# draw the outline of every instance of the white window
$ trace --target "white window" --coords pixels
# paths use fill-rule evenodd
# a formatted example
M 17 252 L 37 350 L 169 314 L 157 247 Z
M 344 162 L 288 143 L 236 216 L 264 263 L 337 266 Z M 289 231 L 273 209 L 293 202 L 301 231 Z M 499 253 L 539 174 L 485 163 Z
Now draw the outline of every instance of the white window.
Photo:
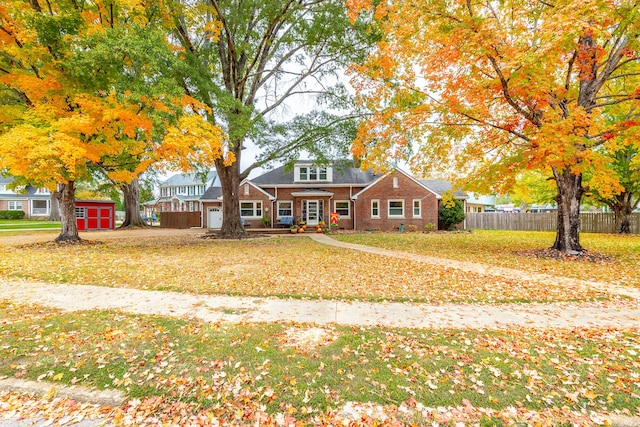
M 293 202 L 291 201 L 279 201 L 277 205 L 278 213 L 277 212 L 278 218 L 285 216 L 293 216 Z
M 250 191 L 249 184 L 245 184 L 244 187 L 244 195 L 249 195 L 250 193 Z
M 39 188 L 36 190 L 36 194 L 50 194 L 49 190 L 46 188 Z
M 399 188 L 398 179 L 398 177 L 393 177 L 393 188 Z
M 258 201 L 250 201 L 248 202 L 241 202 L 240 204 L 241 216 L 247 218 L 262 218 L 262 202 Z
M 8 210 L 22 210 L 22 201 L 9 201 L 8 204 Z
M 350 218 L 350 202 L 348 201 L 335 201 L 334 208 L 334 212 L 338 213 L 340 216 L 340 218 Z
M 388 203 L 388 217 L 391 218 L 404 218 L 404 200 L 389 200 Z
M 421 200 L 419 199 L 414 199 L 413 202 L 413 217 L 416 218 L 421 218 Z
M 189 195 L 195 195 L 195 193 L 196 187 L 194 186 L 190 186 L 189 185 L 188 190 Z
M 189 203 L 189 211 L 192 212 L 194 211 L 194 203 L 195 202 L 191 201 Z
M 85 208 L 83 207 L 76 207 L 75 210 L 76 218 L 80 218 L 81 219 L 85 218 Z
M 379 200 L 371 200 L 371 218 L 380 218 L 380 204 Z
M 332 175 L 331 168 L 324 167 L 306 166 L 301 166 L 296 168 L 296 181 L 312 182 L 319 181 L 329 181 L 332 179 Z
M 31 203 L 31 215 L 49 215 L 50 211 L 49 210 L 49 200 L 33 200 Z

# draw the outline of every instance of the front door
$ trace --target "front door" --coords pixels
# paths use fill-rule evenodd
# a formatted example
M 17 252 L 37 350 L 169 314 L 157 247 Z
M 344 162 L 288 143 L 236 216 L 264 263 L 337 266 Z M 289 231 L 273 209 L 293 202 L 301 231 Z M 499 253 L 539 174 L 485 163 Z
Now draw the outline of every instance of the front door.
M 222 225 L 222 209 L 219 207 L 208 207 L 207 221 L 208 225 L 207 223 L 208 228 L 213 229 L 220 229 Z
M 319 220 L 319 200 L 307 200 L 307 212 L 306 223 L 310 226 L 314 226 L 318 224 Z

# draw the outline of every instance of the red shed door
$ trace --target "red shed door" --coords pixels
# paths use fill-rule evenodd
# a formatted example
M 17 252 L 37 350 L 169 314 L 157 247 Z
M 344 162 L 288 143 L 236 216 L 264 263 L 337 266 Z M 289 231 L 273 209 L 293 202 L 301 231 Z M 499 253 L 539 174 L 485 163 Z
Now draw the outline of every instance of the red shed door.
M 86 208 L 87 214 L 87 229 L 90 230 L 94 230 L 98 229 L 99 223 L 99 209 L 95 207 L 88 207 Z
M 99 221 L 100 225 L 100 229 L 111 229 L 111 214 L 112 210 L 109 208 L 100 208 Z

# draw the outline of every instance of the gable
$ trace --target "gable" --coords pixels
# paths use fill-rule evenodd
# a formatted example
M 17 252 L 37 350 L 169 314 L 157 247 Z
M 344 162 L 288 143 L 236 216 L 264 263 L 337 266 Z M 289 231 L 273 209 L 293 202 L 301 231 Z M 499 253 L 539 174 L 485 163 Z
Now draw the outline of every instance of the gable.
M 410 175 L 400 169 L 396 169 L 395 171 L 384 175 L 379 178 L 363 189 L 359 192 L 353 195 L 352 199 L 356 199 L 367 192 L 375 190 L 375 186 L 382 186 L 394 188 L 394 179 L 398 179 L 398 192 L 406 191 L 407 189 L 406 183 L 410 183 L 410 188 L 413 188 L 414 193 L 418 191 L 423 191 L 432 194 L 438 199 L 442 198 L 438 194 Z M 400 182 L 405 182 L 404 189 Z

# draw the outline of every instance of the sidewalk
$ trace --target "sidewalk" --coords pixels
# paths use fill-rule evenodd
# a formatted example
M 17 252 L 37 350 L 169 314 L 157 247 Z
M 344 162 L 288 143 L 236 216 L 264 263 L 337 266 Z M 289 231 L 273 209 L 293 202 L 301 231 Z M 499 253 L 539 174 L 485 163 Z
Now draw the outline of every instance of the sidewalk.
M 526 304 L 480 305 L 451 304 L 437 305 L 402 303 L 379 303 L 324 300 L 307 300 L 197 295 L 174 292 L 151 291 L 83 285 L 52 284 L 12 281 L 2 281 L 0 285 L 0 298 L 22 303 L 33 303 L 70 311 L 101 309 L 112 309 L 130 313 L 194 318 L 209 322 L 263 322 L 290 321 L 304 323 L 354 325 L 375 325 L 387 327 L 420 328 L 472 328 L 501 329 L 509 326 L 548 327 L 640 327 L 640 309 L 624 307 L 603 307 L 596 304 Z

